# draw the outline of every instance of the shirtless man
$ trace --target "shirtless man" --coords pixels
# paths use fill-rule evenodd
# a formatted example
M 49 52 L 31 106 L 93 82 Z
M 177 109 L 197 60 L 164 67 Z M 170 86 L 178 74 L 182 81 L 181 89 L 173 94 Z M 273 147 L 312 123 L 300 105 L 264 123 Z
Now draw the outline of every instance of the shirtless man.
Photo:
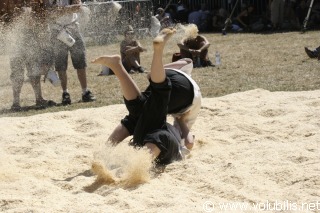
M 210 44 L 206 37 L 201 35 L 199 35 L 198 34 L 194 37 L 188 37 L 184 38 L 177 44 L 180 49 L 181 58 L 188 58 L 192 59 L 195 66 L 195 67 L 199 67 L 214 66 L 208 57 L 208 49 L 210 45 Z M 198 30 L 197 26 L 193 24 L 194 25 L 189 25 L 194 28 L 194 31 L 198 32 Z M 198 64 L 198 59 L 200 59 L 200 64 Z

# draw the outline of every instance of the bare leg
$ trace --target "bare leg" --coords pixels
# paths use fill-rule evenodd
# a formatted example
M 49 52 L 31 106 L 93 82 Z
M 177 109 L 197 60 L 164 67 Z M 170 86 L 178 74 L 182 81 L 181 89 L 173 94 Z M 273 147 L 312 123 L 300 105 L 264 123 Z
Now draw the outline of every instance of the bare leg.
M 119 55 L 113 55 L 109 56 L 105 55 L 97 58 L 92 61 L 92 63 L 99 64 L 106 66 L 113 70 L 113 71 L 119 80 L 123 95 L 126 100 L 133 100 L 137 98 L 141 93 L 138 87 L 123 66 Z M 113 131 L 111 135 L 109 136 L 108 141 L 109 141 L 114 145 L 115 145 L 124 140 L 124 139 L 130 135 L 130 134 L 126 128 L 121 124 L 119 124 Z
M 78 69 L 77 72 L 78 79 L 80 83 L 82 89 L 86 89 L 87 87 L 87 80 L 86 73 L 86 69 Z
M 37 77 L 30 77 L 30 82 L 34 91 L 36 100 L 36 104 L 41 104 L 44 100 L 42 96 L 41 85 L 40 80 L 40 76 L 35 76 Z
M 141 93 L 137 86 L 125 69 L 121 63 L 121 59 L 119 55 L 114 55 L 112 56 L 103 56 L 93 60 L 92 63 L 100 64 L 108 67 L 113 70 L 120 82 L 120 85 L 123 91 L 123 95 L 125 99 L 129 100 L 133 100 L 137 98 Z M 154 47 L 154 52 L 151 71 L 151 80 L 156 83 L 162 83 L 165 79 L 165 72 L 163 67 L 162 58 L 164 46 L 167 41 L 175 31 L 170 29 L 166 29 L 156 37 L 153 43 Z M 109 138 L 110 141 L 115 144 L 115 143 L 119 142 L 128 136 L 129 134 L 126 128 L 120 123 L 113 132 Z M 160 153 L 160 149 L 155 145 L 151 143 L 146 143 L 146 147 L 150 150 L 150 152 L 155 159 Z
M 57 72 L 59 76 L 59 80 L 60 78 L 62 90 L 64 90 L 64 92 L 67 88 L 67 72 L 65 71 L 57 71 Z
M 109 137 L 108 140 L 109 141 L 114 145 L 116 145 L 122 141 L 129 136 L 130 136 L 130 134 L 126 127 L 124 126 L 120 123 L 113 131 Z
M 123 66 L 119 55 L 113 55 L 109 56 L 105 55 L 107 56 L 102 56 L 97 58 L 92 61 L 92 63 L 99 64 L 106 66 L 113 70 L 113 71 L 119 80 L 123 95 L 126 100 L 133 100 L 137 98 L 141 93 L 138 87 L 131 77 L 129 75 Z
M 10 58 L 10 63 L 11 73 L 10 77 L 12 84 L 13 97 L 13 101 L 12 108 L 15 109 L 13 108 L 19 109 L 20 107 L 20 96 L 24 80 L 24 66 L 25 66 L 23 58 L 19 57 L 12 57 L 14 58 Z
M 23 83 L 23 80 L 13 80 L 12 82 L 13 98 L 13 106 L 20 106 L 20 95 Z
M 165 71 L 163 65 L 163 59 L 162 61 L 163 55 L 163 51 L 166 43 L 171 36 L 175 33 L 175 29 L 167 29 L 169 28 L 162 30 L 159 34 L 153 41 L 153 46 L 154 50 L 152 63 L 151 66 L 151 71 L 150 75 L 151 79 L 154 83 L 160 83 L 165 81 L 166 76 Z M 159 155 L 161 151 L 158 146 L 152 143 L 147 142 L 145 145 L 150 151 L 154 159 L 159 156 Z
M 163 65 L 163 59 L 162 61 L 163 56 L 163 52 L 165 45 L 168 40 L 176 31 L 172 28 L 173 29 L 165 28 L 167 29 L 163 29 L 153 41 L 153 46 L 154 50 L 152 63 L 151 66 L 151 71 L 150 75 L 151 79 L 154 83 L 159 83 L 164 82 L 166 76 L 165 71 Z

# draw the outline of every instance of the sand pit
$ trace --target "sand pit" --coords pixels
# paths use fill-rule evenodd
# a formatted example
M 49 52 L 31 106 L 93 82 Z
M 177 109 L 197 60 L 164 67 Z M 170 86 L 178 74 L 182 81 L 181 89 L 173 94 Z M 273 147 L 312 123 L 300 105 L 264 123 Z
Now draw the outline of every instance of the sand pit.
M 204 99 L 199 118 L 193 127 L 197 141 L 194 149 L 185 161 L 176 162 L 166 167 L 163 173 L 153 170 L 148 153 L 144 150 L 134 150 L 124 144 L 116 148 L 103 145 L 109 134 L 125 113 L 125 105 L 114 105 L 105 107 L 64 112 L 49 113 L 27 117 L 0 117 L 1 134 L 0 140 L 0 212 L 188 212 L 219 212 L 219 202 L 236 202 L 260 204 L 288 201 L 299 206 L 301 202 L 312 203 L 320 202 L 320 145 L 320 91 L 296 92 L 273 92 L 259 89 L 240 93 L 236 93 L 217 98 Z M 98 179 L 90 170 L 93 162 L 98 162 L 107 169 L 106 179 Z M 295 212 L 288 209 L 281 209 L 285 212 Z M 239 208 L 234 212 L 242 212 Z

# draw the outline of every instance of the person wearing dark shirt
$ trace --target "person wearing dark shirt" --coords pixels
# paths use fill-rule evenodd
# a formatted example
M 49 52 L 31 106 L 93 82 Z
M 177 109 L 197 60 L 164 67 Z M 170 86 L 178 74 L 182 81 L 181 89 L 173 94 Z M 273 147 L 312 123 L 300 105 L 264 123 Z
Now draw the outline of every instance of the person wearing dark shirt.
M 103 56 L 93 60 L 93 63 L 101 64 L 110 67 L 118 78 L 123 92 L 124 101 L 129 113 L 121 122 L 112 134 L 109 139 L 112 142 L 118 143 L 131 134 L 133 135 L 133 145 L 139 147 L 145 146 L 149 149 L 155 160 L 159 164 L 167 164 L 182 158 L 181 153 L 181 143 L 183 129 L 187 125 L 181 126 L 181 131 L 177 128 L 165 121 L 168 113 L 168 106 L 172 95 L 176 95 L 172 88 L 175 81 L 181 78 L 186 81 L 187 90 L 194 89 L 192 83 L 187 81 L 189 79 L 184 79 L 184 75 L 169 71 L 167 74 L 162 61 L 163 51 L 166 42 L 175 32 L 175 30 L 166 28 L 155 38 L 153 42 L 154 50 L 149 79 L 149 87 L 146 92 L 140 92 L 136 84 L 126 71 L 121 63 L 120 56 L 116 55 L 110 56 Z M 188 107 L 192 101 L 192 95 L 187 95 L 186 102 L 190 103 L 182 107 Z M 178 113 L 180 108 L 174 108 Z M 125 131 L 126 135 L 123 135 L 121 131 Z M 121 132 L 117 131 L 119 127 Z
M 124 39 L 120 44 L 120 52 L 122 60 L 123 65 L 128 72 L 131 73 L 137 72 L 142 73 L 144 72 L 144 68 L 140 65 L 140 53 L 144 51 L 146 51 L 146 49 L 142 47 L 139 41 L 135 39 L 134 31 L 132 27 L 133 26 L 128 26 L 124 34 Z
M 250 5 L 247 7 L 237 16 L 232 25 L 232 29 L 235 31 L 249 31 L 251 28 L 251 15 L 254 9 L 253 5 Z

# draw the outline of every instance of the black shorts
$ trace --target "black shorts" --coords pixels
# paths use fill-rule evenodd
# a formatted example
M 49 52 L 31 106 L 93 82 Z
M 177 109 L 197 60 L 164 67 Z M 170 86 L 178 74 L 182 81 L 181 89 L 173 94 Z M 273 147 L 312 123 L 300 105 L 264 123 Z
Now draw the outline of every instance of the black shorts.
M 173 114 L 178 113 L 191 106 L 194 98 L 194 89 L 192 84 L 187 77 L 180 73 L 173 70 L 167 69 L 166 70 L 166 75 L 170 80 L 172 84 L 171 97 L 168 106 L 168 112 L 169 114 Z
M 51 40 L 52 40 L 54 55 L 55 67 L 56 71 L 63 72 L 67 70 L 68 66 L 68 56 L 70 51 L 71 60 L 74 68 L 75 69 L 84 69 L 87 67 L 86 56 L 86 50 L 84 41 L 77 26 L 74 26 L 75 29 L 68 29 L 68 32 L 70 32 L 70 34 L 75 40 L 75 44 L 71 47 L 68 46 L 61 41 L 57 39 L 57 35 L 59 34 L 59 31 L 55 30 L 52 31 Z
M 156 163 L 164 165 L 169 164 L 176 160 L 181 160 L 182 158 L 180 150 L 180 145 L 181 137 L 178 133 L 176 129 L 171 124 L 167 123 L 167 125 L 165 129 L 157 130 L 146 135 L 145 140 L 147 142 L 153 143 L 154 144 L 161 150 L 160 155 L 156 158 Z
M 167 164 L 175 160 L 181 159 L 180 150 L 180 142 L 181 138 L 176 129 L 166 122 L 167 110 L 167 106 L 169 101 L 171 90 L 171 82 L 169 78 L 166 78 L 165 82 L 161 83 L 154 83 L 150 80 L 150 92 L 148 96 L 142 96 L 130 101 L 124 100 L 130 115 L 137 120 L 136 124 L 134 125 L 133 136 L 133 144 L 140 147 L 144 146 L 147 142 L 155 144 L 161 151 L 161 152 L 157 159 L 157 163 L 162 164 Z
M 175 97 L 169 99 L 168 106 L 168 114 L 173 114 L 182 112 L 185 109 L 192 105 L 193 100 L 194 96 L 194 89 L 192 84 L 187 77 L 173 70 L 166 70 L 166 75 L 170 80 L 172 87 L 170 97 Z M 151 85 L 146 90 L 140 97 L 135 100 L 131 101 L 124 100 L 128 110 L 130 112 L 125 118 L 120 121 L 127 129 L 131 136 L 132 135 L 137 122 L 138 116 L 142 113 L 138 110 L 141 110 L 145 100 L 148 99 L 151 93 Z M 140 107 L 136 106 L 140 103 Z

